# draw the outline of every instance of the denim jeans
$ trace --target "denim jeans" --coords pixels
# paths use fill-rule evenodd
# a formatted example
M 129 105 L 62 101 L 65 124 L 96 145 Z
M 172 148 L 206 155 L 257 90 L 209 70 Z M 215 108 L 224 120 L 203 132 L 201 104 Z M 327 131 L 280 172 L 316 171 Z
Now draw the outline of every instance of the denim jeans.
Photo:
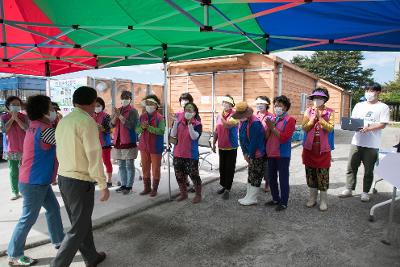
M 134 159 L 130 159 L 126 160 L 120 160 L 118 161 L 119 167 L 119 174 L 121 182 L 121 185 L 127 187 L 131 188 L 134 182 L 135 172 Z
M 24 255 L 24 249 L 27 236 L 32 227 L 35 223 L 39 215 L 42 206 L 46 209 L 45 215 L 47 223 L 51 241 L 54 244 L 60 244 L 64 237 L 64 232 L 60 212 L 60 207 L 58 202 L 50 185 L 35 185 L 20 183 L 19 186 L 20 191 L 23 197 L 23 207 L 22 214 L 15 228 L 8 246 L 8 256 L 16 258 L 20 257 Z

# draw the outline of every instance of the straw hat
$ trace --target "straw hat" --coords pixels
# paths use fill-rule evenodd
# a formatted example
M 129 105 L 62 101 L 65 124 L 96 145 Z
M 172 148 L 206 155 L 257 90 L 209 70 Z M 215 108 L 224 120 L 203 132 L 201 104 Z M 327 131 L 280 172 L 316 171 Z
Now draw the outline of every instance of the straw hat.
M 253 111 L 251 107 L 250 108 L 246 102 L 240 102 L 236 104 L 236 111 L 234 115 L 232 117 L 235 119 L 240 119 L 248 117 L 253 114 Z

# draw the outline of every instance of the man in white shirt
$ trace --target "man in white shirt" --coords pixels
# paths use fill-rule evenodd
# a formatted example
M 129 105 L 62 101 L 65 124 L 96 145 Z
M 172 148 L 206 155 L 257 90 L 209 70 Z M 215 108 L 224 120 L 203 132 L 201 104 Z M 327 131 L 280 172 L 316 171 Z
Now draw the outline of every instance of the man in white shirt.
M 363 192 L 361 194 L 361 201 L 368 202 L 370 198 L 368 194 L 372 185 L 374 174 L 374 167 L 378 157 L 378 153 L 381 143 L 381 133 L 390 119 L 389 107 L 385 104 L 379 101 L 378 98 L 381 91 L 381 86 L 375 83 L 365 88 L 365 95 L 366 101 L 357 103 L 353 109 L 351 117 L 365 120 L 364 121 L 364 128 L 354 134 L 351 144 L 347 173 L 347 181 L 346 188 L 339 197 L 352 197 L 352 192 L 356 186 L 358 168 L 362 162 L 364 166 Z

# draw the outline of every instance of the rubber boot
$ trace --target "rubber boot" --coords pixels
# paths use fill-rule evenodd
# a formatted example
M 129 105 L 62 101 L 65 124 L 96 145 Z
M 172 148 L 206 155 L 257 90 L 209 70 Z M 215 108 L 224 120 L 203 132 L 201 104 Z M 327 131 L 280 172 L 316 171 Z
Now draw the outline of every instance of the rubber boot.
M 195 196 L 192 201 L 192 203 L 196 204 L 201 202 L 202 198 L 202 188 L 201 184 L 199 185 L 194 185 L 195 191 Z
M 180 195 L 176 200 L 178 201 L 182 201 L 187 199 L 188 198 L 187 187 L 186 183 L 179 183 Z
M 310 208 L 315 206 L 317 203 L 318 189 L 316 188 L 309 188 L 309 198 L 306 204 L 306 206 Z
M 239 201 L 240 204 L 245 206 L 256 205 L 258 202 L 257 198 L 259 190 L 259 187 L 257 187 L 250 185 L 248 193 L 248 197 L 241 201 Z
M 320 208 L 319 206 L 320 211 L 326 211 L 328 207 L 327 206 L 327 191 L 320 191 Z
M 153 187 L 150 194 L 150 197 L 155 197 L 157 194 L 157 192 L 160 180 L 159 179 L 155 180 L 157 179 L 153 179 Z
M 251 185 L 249 184 L 251 183 L 247 183 L 247 186 L 246 193 L 245 197 L 242 198 L 237 201 L 240 203 L 241 203 L 241 202 L 246 200 L 248 197 L 249 193 L 249 189 Z
M 145 195 L 150 193 L 151 191 L 151 182 L 150 178 L 144 178 L 143 180 L 144 190 L 139 194 L 141 195 Z

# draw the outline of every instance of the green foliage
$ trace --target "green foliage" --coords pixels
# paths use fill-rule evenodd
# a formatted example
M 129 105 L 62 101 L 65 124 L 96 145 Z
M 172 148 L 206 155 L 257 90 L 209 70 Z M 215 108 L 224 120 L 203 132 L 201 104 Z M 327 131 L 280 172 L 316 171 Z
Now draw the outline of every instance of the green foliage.
M 380 96 L 381 101 L 392 104 L 400 104 L 400 74 L 398 74 L 395 80 L 392 81 L 383 85 L 383 90 Z
M 291 61 L 292 63 L 313 73 L 319 77 L 339 86 L 346 90 L 355 91 L 364 87 L 368 84 L 373 82 L 372 75 L 374 71 L 372 68 L 365 69 L 361 66 L 361 62 L 364 58 L 361 51 L 317 51 L 309 57 L 305 56 L 296 56 Z

